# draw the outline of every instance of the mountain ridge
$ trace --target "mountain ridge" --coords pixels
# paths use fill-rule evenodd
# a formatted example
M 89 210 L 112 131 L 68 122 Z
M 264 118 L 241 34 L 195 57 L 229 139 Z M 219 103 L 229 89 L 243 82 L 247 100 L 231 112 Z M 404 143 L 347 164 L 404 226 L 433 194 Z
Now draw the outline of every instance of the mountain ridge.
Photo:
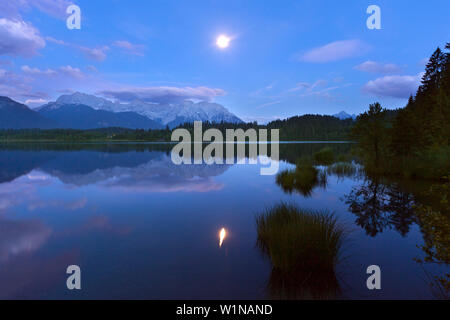
M 109 127 L 121 127 L 133 129 L 161 129 L 164 127 L 156 122 L 148 118 L 132 112 L 116 112 L 118 113 L 102 110 L 96 110 L 88 106 L 81 104 L 65 104 L 57 108 L 52 108 L 52 106 L 46 106 L 39 109 L 38 113 L 42 115 L 42 116 L 55 122 L 58 128 L 71 129 L 80 129 L 82 130 Z
M 349 119 L 350 118 L 354 120 L 356 119 L 357 115 L 353 114 L 348 114 L 347 112 L 343 111 L 340 112 L 332 115 L 332 116 L 337 118 L 341 120 Z
M 39 111 L 43 109 L 57 109 L 66 104 L 79 104 L 88 106 L 96 110 L 103 110 L 113 112 L 133 112 L 157 122 L 164 126 L 175 127 L 183 123 L 197 121 L 222 122 L 243 123 L 243 121 L 220 104 L 203 101 L 197 102 L 193 102 L 188 100 L 175 104 L 170 104 L 152 103 L 136 100 L 129 103 L 123 103 L 115 102 L 93 95 L 77 92 L 72 94 L 60 96 L 56 101 L 48 103 L 35 109 Z
M 52 128 L 55 124 L 54 122 L 46 118 L 34 111 L 24 104 L 15 101 L 8 97 L 0 96 L 0 129 L 16 129 L 37 128 L 48 129 Z

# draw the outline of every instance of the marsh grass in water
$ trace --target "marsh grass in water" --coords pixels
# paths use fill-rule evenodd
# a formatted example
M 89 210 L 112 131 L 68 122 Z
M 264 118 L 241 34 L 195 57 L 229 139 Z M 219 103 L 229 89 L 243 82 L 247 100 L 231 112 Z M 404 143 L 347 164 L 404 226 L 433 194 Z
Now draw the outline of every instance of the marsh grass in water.
M 342 245 L 346 232 L 333 214 L 326 212 L 305 210 L 289 204 L 282 203 L 270 208 L 256 217 L 257 232 L 258 236 L 257 245 L 269 258 L 273 266 L 271 278 L 269 286 L 273 295 L 282 298 L 298 298 L 302 297 L 319 298 L 329 298 L 335 296 L 340 289 L 335 274 L 335 267 L 340 257 Z
M 338 259 L 345 233 L 344 228 L 338 222 L 335 216 L 331 213 L 326 212 L 305 210 L 289 204 L 281 203 L 269 209 L 264 213 L 256 217 L 257 230 L 258 234 L 258 244 L 261 249 L 268 254 L 274 267 L 279 270 L 288 272 L 295 269 L 312 270 L 333 270 Z
M 326 187 L 327 177 L 325 173 L 316 168 L 307 160 L 303 159 L 297 161 L 296 169 L 287 170 L 283 171 L 277 175 L 276 179 L 276 183 L 286 192 L 291 193 L 295 190 L 304 196 L 310 196 L 314 187 L 319 186 Z
M 335 157 L 332 149 L 328 147 L 327 147 L 325 148 L 324 148 L 314 154 L 314 159 L 317 164 L 323 165 L 327 165 L 333 163 Z
M 353 177 L 357 172 L 357 168 L 353 163 L 345 162 L 337 162 L 339 163 L 335 163 L 332 165 L 328 166 L 326 170 L 328 174 L 333 174 L 340 178 L 349 177 Z

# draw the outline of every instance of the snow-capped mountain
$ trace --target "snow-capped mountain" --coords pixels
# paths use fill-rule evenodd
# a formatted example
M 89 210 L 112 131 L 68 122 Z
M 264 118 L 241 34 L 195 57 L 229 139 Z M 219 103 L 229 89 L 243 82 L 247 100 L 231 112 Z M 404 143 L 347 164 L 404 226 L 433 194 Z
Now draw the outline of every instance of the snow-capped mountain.
M 340 120 L 344 120 L 349 118 L 356 119 L 357 116 L 354 114 L 351 115 L 344 111 L 342 111 L 336 114 L 333 114 L 333 116 L 340 119 Z
M 57 109 L 65 105 L 85 105 L 97 110 L 102 110 L 114 112 L 134 112 L 157 122 L 165 126 L 167 125 L 172 128 L 182 123 L 195 121 L 226 122 L 239 123 L 243 121 L 230 112 L 220 104 L 207 102 L 204 101 L 196 103 L 187 100 L 181 103 L 175 104 L 168 104 L 150 103 L 136 100 L 130 103 L 123 103 L 113 102 L 106 99 L 82 93 L 77 92 L 69 95 L 62 95 L 55 101 L 40 107 L 35 110 L 46 109 Z

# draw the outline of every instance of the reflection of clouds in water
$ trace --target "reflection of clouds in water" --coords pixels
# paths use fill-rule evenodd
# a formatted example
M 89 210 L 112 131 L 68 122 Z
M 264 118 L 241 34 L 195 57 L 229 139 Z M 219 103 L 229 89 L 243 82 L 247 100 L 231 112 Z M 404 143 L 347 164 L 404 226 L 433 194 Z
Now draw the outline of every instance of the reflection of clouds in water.
M 36 250 L 42 246 L 48 239 L 51 233 L 50 228 L 46 227 L 42 222 L 33 220 L 21 221 L 8 220 L 1 217 L 0 222 L 0 262 L 4 262 L 15 256 L 22 254 L 27 254 Z
M 21 255 L 1 266 L 0 271 L 0 299 L 17 299 L 40 298 L 45 298 L 44 294 L 54 287 L 59 287 L 64 288 L 66 277 L 65 271 L 68 265 L 79 264 L 78 252 L 72 250 L 67 252 L 62 253 L 55 256 L 46 257 L 42 257 L 27 255 Z
M 74 211 L 85 207 L 87 203 L 87 199 L 83 198 L 71 201 L 53 200 L 42 200 L 39 196 L 37 191 L 41 188 L 50 186 L 57 181 L 54 177 L 37 170 L 33 170 L 31 173 L 18 178 L 10 182 L 0 183 L 0 213 L 6 212 L 8 210 L 22 204 L 26 203 L 28 210 L 32 211 L 37 209 L 50 208 L 61 208 L 67 211 Z
M 82 198 L 74 201 L 66 202 L 58 200 L 44 201 L 39 201 L 33 202 L 28 205 L 28 210 L 33 211 L 37 209 L 50 208 L 50 207 L 62 209 L 66 211 L 73 211 L 84 208 L 85 207 L 87 203 L 87 199 L 86 198 Z
M 65 230 L 65 235 L 72 235 L 82 233 L 100 231 L 109 233 L 118 236 L 124 236 L 130 234 L 133 230 L 132 226 L 127 226 L 122 224 L 120 225 L 113 224 L 110 219 L 107 215 L 98 215 L 90 217 L 83 225 L 69 230 Z
M 0 183 L 0 213 L 10 208 L 18 205 L 25 202 L 34 201 L 40 201 L 36 195 L 37 187 L 42 186 L 48 185 L 50 182 L 46 180 L 38 179 L 39 180 L 30 179 L 25 175 L 10 182 Z
M 173 164 L 170 158 L 166 155 L 135 167 L 118 167 L 99 169 L 93 171 L 85 174 L 70 174 L 59 171 L 53 171 L 51 174 L 56 176 L 64 183 L 78 186 L 82 186 L 94 184 L 105 187 L 113 188 L 117 188 L 122 191 L 143 192 L 176 192 L 180 191 L 191 192 L 205 192 L 222 189 L 224 185 L 213 180 L 212 177 L 222 175 L 231 165 L 177 165 Z

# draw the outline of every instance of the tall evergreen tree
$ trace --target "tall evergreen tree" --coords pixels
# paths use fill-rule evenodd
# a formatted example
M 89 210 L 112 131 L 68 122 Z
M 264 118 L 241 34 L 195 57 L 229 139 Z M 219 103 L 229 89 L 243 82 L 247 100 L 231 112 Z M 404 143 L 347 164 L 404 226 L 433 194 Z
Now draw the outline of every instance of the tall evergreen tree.
M 358 116 L 356 123 L 352 130 L 351 135 L 358 143 L 358 147 L 362 156 L 368 160 L 371 160 L 371 165 L 378 165 L 387 148 L 387 139 L 388 135 L 387 131 L 386 110 L 382 108 L 380 104 L 377 102 L 370 105 L 369 110 Z

